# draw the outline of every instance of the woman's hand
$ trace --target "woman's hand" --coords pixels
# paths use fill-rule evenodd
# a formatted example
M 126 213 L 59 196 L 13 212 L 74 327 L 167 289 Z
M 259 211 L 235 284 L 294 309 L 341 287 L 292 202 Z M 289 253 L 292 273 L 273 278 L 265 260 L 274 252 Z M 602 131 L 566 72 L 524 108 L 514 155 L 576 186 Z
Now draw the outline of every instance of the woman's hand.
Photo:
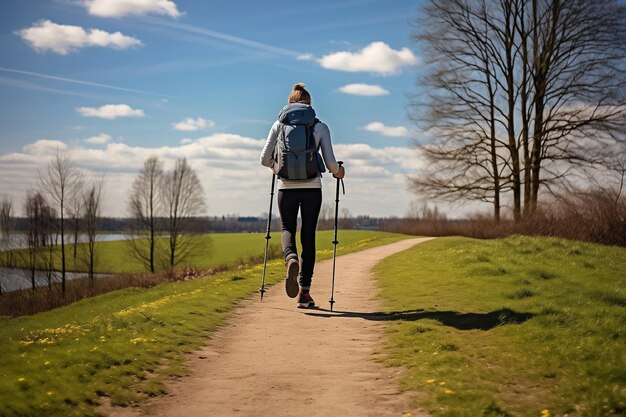
M 339 179 L 340 179 L 344 178 L 345 174 L 345 168 L 342 166 L 340 166 L 338 172 L 335 174 L 333 174 L 333 177 Z

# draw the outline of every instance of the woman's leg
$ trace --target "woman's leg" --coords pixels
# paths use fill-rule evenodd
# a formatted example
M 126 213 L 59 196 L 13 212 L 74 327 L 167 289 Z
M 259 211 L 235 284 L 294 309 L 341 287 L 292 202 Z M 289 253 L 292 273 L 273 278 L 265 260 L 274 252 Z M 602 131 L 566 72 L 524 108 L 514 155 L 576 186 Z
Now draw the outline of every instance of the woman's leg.
M 301 288 L 306 289 L 310 288 L 312 278 L 314 269 L 316 251 L 315 242 L 315 236 L 318 218 L 322 202 L 322 191 L 319 189 L 303 189 L 297 190 L 302 192 L 301 201 L 301 215 L 302 221 L 301 230 L 302 258 L 301 269 L 300 284 Z
M 297 220 L 299 204 L 298 195 L 294 192 L 300 190 L 278 190 L 278 206 L 281 219 L 282 231 L 281 242 L 285 261 L 292 257 L 297 259 L 298 255 L 295 238 L 297 227 Z

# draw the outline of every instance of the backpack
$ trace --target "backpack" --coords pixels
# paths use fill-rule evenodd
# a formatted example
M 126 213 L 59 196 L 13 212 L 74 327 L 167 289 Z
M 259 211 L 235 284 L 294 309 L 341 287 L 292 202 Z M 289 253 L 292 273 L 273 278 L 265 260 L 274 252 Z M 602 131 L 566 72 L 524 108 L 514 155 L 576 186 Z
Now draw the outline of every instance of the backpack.
M 279 115 L 278 120 L 281 124 L 274 157 L 278 178 L 290 180 L 301 180 L 312 179 L 318 176 L 321 172 L 326 172 L 313 134 L 316 123 L 319 122 L 312 107 L 301 103 L 292 103 L 283 108 Z

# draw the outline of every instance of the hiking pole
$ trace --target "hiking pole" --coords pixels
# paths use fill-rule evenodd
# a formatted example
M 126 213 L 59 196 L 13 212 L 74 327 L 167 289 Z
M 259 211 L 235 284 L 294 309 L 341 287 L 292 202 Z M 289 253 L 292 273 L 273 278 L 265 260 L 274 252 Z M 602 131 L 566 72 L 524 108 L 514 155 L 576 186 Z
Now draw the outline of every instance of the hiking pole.
M 276 174 L 273 174 L 272 177 L 271 189 L 270 198 L 269 212 L 266 233 L 265 240 L 266 238 L 263 267 L 262 280 L 262 285 L 259 291 L 262 303 L 265 291 L 264 285 L 266 272 L 267 257 L 268 255 L 269 241 L 271 238 L 270 231 L 271 227 L 272 215 L 272 210 L 273 200 L 275 185 Z
M 335 268 L 336 264 L 336 258 L 337 244 L 339 243 L 337 239 L 338 219 L 339 193 L 339 187 L 340 183 L 345 196 L 345 189 L 343 179 L 337 177 L 336 194 L 336 198 L 335 200 L 336 204 L 335 208 L 334 231 L 334 238 L 333 242 L 332 242 L 334 246 L 333 255 L 332 280 L 331 295 L 331 299 L 329 300 L 331 313 L 333 311 L 334 299 Z M 341 169 L 343 162 L 338 160 L 338 164 Z

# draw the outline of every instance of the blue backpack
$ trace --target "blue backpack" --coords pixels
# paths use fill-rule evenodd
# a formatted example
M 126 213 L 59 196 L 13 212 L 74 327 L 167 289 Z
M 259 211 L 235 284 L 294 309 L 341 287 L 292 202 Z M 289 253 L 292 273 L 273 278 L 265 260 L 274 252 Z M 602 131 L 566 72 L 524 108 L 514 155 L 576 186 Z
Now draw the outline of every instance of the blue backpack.
M 284 107 L 279 114 L 278 120 L 281 124 L 276 147 L 274 158 L 279 178 L 290 180 L 303 180 L 315 178 L 325 170 L 313 132 L 318 119 L 312 106 L 300 103 L 293 103 Z

